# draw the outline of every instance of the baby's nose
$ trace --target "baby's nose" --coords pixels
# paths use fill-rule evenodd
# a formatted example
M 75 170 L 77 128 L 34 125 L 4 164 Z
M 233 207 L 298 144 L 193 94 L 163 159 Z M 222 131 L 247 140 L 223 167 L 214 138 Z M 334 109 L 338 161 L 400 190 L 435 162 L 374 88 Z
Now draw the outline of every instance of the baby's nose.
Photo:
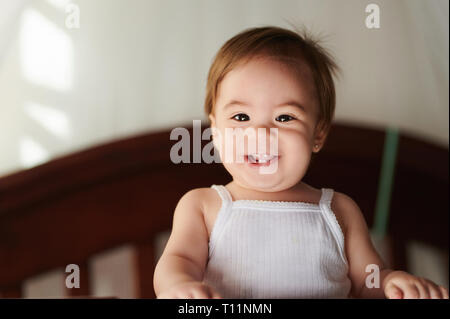
M 259 153 L 263 153 L 278 154 L 278 128 L 270 126 L 258 126 L 253 128 L 254 130 L 254 139 L 249 139 L 249 143 L 248 148 L 250 150 L 254 150 Z

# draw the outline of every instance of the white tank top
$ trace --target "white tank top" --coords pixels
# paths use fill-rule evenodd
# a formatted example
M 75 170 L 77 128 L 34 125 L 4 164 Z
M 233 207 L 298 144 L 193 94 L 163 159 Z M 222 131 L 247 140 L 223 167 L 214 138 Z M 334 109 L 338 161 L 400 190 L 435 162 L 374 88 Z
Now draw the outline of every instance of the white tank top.
M 223 298 L 288 298 L 348 298 L 351 287 L 351 283 L 348 277 L 348 264 L 345 254 L 343 233 L 331 208 L 333 190 L 323 188 L 319 204 L 298 202 L 251 200 L 233 200 L 225 185 L 211 185 L 217 191 L 222 201 L 209 241 L 209 257 L 204 276 L 203 282 L 215 288 Z

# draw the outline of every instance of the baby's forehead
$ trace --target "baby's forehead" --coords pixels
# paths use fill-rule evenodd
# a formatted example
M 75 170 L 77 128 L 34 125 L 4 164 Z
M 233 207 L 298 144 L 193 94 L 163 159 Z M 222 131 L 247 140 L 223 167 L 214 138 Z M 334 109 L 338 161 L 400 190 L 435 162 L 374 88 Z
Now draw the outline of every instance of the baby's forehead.
M 249 66 L 258 67 L 262 67 L 270 65 L 274 65 L 279 68 L 289 71 L 302 74 L 308 75 L 312 75 L 312 69 L 307 60 L 300 56 L 296 57 L 286 56 L 264 55 L 251 55 L 253 56 L 244 57 L 237 61 L 231 71 L 238 69 L 242 69 Z
M 249 58 L 241 62 L 228 72 L 218 86 L 218 97 L 224 95 L 228 97 L 237 93 L 244 95 L 264 90 L 261 94 L 283 95 L 284 94 L 295 96 L 300 95 L 305 98 L 315 95 L 315 91 L 314 78 L 308 65 L 302 60 L 297 61 L 267 57 L 258 57 Z
M 232 78 L 234 80 L 239 79 L 245 82 L 242 85 L 246 84 L 247 77 L 251 80 L 251 78 L 256 79 L 273 77 L 273 81 L 280 80 L 278 79 L 293 81 L 297 82 L 303 89 L 315 89 L 314 75 L 312 69 L 306 61 L 300 58 L 296 59 L 285 57 L 261 56 L 255 56 L 242 59 L 235 64 L 227 73 L 219 83 L 218 88 L 226 80 Z

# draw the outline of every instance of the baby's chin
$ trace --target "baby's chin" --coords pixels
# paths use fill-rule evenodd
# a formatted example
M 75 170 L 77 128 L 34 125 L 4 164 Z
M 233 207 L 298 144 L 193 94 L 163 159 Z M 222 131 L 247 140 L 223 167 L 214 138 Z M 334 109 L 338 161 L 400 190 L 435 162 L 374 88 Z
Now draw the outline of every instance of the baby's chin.
M 239 183 L 243 187 L 259 191 L 266 192 L 277 192 L 282 191 L 288 189 L 297 184 L 296 180 L 291 180 L 291 178 L 284 177 L 279 174 L 264 174 L 256 176 L 250 175 L 245 174 L 244 176 L 241 175 L 237 176 L 233 175 L 233 180 Z

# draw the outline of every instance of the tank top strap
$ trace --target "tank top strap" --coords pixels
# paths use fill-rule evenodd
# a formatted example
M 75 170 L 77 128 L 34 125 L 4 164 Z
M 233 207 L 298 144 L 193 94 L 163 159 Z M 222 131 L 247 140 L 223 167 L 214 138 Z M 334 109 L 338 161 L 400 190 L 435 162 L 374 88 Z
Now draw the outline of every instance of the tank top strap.
M 231 195 L 224 185 L 218 185 L 214 184 L 210 187 L 217 191 L 221 199 L 224 204 L 228 204 L 232 202 L 232 198 Z
M 213 184 L 211 188 L 215 189 L 222 201 L 221 206 L 217 214 L 216 220 L 212 229 L 209 242 L 209 257 L 211 258 L 214 252 L 216 244 L 219 240 L 221 236 L 226 225 L 230 218 L 231 212 L 232 199 L 231 195 L 225 186 Z
M 330 206 L 331 204 L 332 198 L 334 193 L 333 189 L 326 188 L 322 188 L 322 192 L 321 197 L 319 203 L 320 206 L 325 205 Z
M 345 252 L 345 240 L 343 232 L 334 213 L 331 208 L 331 203 L 333 196 L 335 190 L 327 188 L 322 188 L 322 195 L 319 204 L 321 209 L 322 215 L 329 226 L 338 245 L 341 257 L 343 262 L 347 265 L 348 264 Z

